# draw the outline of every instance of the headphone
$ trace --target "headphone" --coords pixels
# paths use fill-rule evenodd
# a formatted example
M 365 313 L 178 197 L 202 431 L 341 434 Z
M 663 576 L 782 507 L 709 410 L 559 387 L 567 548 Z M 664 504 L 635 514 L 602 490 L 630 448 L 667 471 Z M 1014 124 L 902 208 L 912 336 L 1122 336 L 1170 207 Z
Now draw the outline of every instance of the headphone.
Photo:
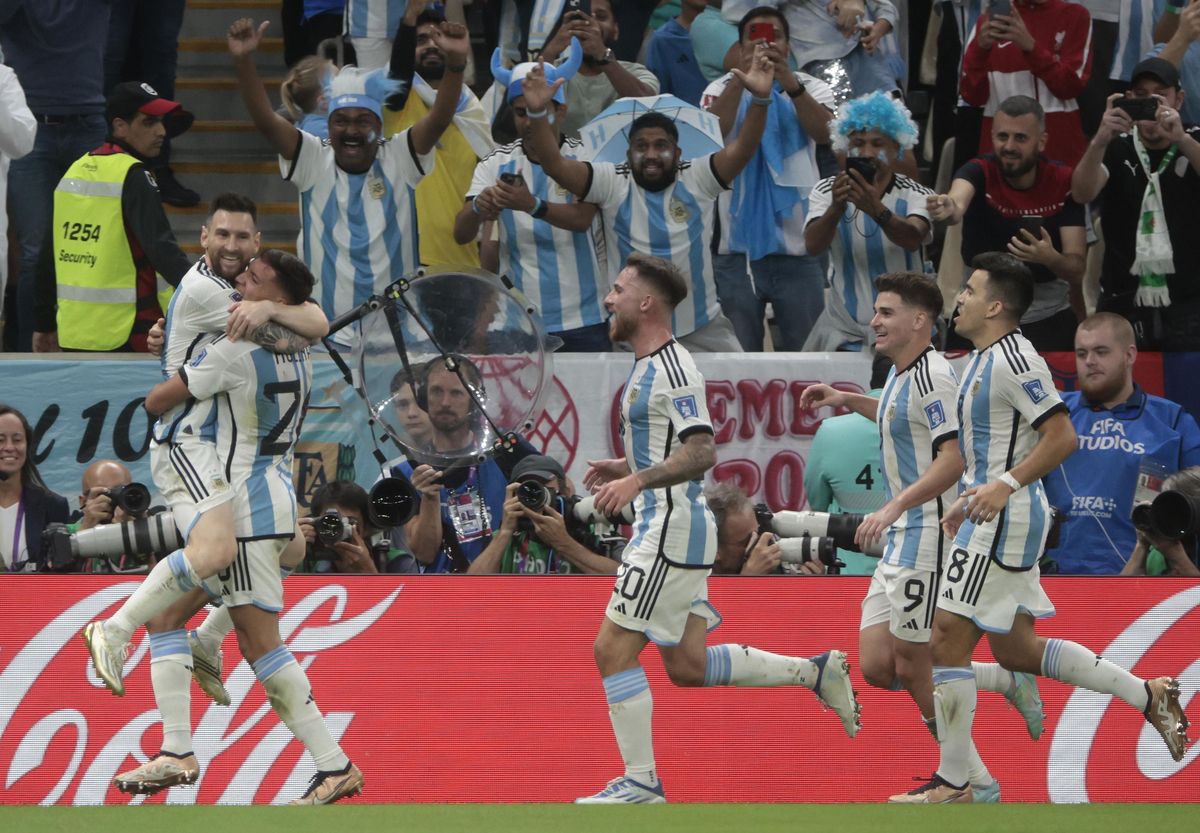
M 459 375 L 450 366 L 458 367 L 462 375 L 462 380 L 474 388 L 480 397 L 485 395 L 482 372 L 472 360 L 461 354 L 449 353 L 442 357 L 437 357 L 424 364 L 417 372 L 417 381 L 414 391 L 414 399 L 419 408 L 427 413 L 429 412 L 428 398 L 428 381 L 433 372 L 439 370 L 447 372 L 459 379 Z M 469 417 L 476 417 L 480 415 L 480 410 L 474 398 L 468 394 L 470 402 Z

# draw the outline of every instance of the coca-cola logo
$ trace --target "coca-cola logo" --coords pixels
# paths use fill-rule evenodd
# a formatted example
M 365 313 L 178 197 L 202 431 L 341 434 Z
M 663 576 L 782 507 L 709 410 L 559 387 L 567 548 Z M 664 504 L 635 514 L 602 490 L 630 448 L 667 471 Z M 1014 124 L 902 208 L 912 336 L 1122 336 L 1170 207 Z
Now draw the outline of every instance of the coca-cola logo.
M 119 772 L 147 760 L 145 735 L 156 728 L 160 718 L 150 695 L 148 673 L 137 671 L 148 656 L 148 639 L 138 643 L 124 666 L 130 690 L 125 699 L 136 698 L 150 707 L 122 725 L 110 717 L 111 696 L 96 676 L 77 637 L 84 626 L 130 594 L 137 584 L 125 582 L 94 592 L 69 607 L 27 640 L 0 675 L 0 747 L 13 748 L 12 732 L 21 732 L 4 776 L 4 791 L 17 793 L 22 801 L 87 805 L 125 800 L 110 784 Z M 194 751 L 206 767 L 195 787 L 171 789 L 167 803 L 195 803 L 207 777 L 215 772 L 223 779 L 218 791 L 206 791 L 216 803 L 247 804 L 257 800 L 281 803 L 302 793 L 313 769 L 310 758 L 297 761 L 295 751 L 283 754 L 294 739 L 270 709 L 248 663 L 243 661 L 227 674 L 226 687 L 232 700 L 230 707 L 219 707 L 196 695 L 205 708 L 194 730 Z M 323 654 L 351 642 L 387 613 L 403 588 L 394 586 L 381 600 L 353 616 L 346 616 L 350 592 L 340 584 L 327 584 L 298 600 L 279 618 L 280 635 L 307 670 Z M 328 710 L 325 718 L 333 737 L 340 739 L 355 718 L 356 711 Z M 43 701 L 76 703 L 74 707 L 49 710 Z M 346 703 L 332 703 L 325 709 L 345 707 Z M 275 791 L 268 795 L 259 795 L 264 786 Z M 122 708 L 120 721 L 128 717 L 128 708 Z M 130 803 L 140 803 L 145 797 L 137 795 Z
M 1047 787 L 1052 803 L 1080 803 L 1094 800 L 1093 792 L 1105 791 L 1107 800 L 1156 800 L 1151 791 L 1163 786 L 1163 800 L 1172 800 L 1169 783 L 1200 756 L 1200 745 L 1193 746 L 1179 763 L 1172 759 L 1156 730 L 1147 722 L 1142 723 L 1134 738 L 1126 723 L 1109 719 L 1110 708 L 1129 709 L 1125 703 L 1115 701 L 1113 696 L 1079 688 L 1071 694 L 1055 726 L 1047 766 Z M 1181 703 L 1185 709 L 1200 685 L 1200 657 L 1185 668 L 1164 668 L 1153 664 L 1152 656 L 1164 656 L 1168 652 L 1155 649 L 1174 647 L 1163 643 L 1179 640 L 1196 656 L 1195 625 L 1176 627 L 1200 606 L 1200 586 L 1177 593 L 1139 616 L 1100 652 L 1104 658 L 1143 677 L 1175 676 L 1181 687 Z M 1136 782 L 1135 772 L 1144 776 L 1144 782 Z

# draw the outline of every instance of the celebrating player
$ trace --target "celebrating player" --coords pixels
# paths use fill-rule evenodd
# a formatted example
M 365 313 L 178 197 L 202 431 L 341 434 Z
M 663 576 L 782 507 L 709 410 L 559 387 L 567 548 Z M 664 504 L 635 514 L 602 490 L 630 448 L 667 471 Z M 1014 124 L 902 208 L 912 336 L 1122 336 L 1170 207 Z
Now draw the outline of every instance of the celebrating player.
M 1041 586 L 1038 562 L 1049 527 L 1051 513 L 1040 478 L 1058 466 L 1076 447 L 1076 434 L 1043 359 L 1016 327 L 1034 295 L 1031 272 L 1010 254 L 986 253 L 972 260 L 973 272 L 957 299 L 956 330 L 974 344 L 958 392 L 959 446 L 965 464 L 964 491 L 942 522 L 947 534 L 955 535 L 950 558 L 943 572 L 932 641 L 934 699 L 941 753 L 939 768 L 929 783 L 917 789 L 914 800 L 930 803 L 972 802 L 968 765 L 978 683 L 969 656 L 985 631 L 994 655 L 1004 668 L 1049 677 L 1069 684 L 1118 697 L 1143 713 L 1163 738 L 1174 761 L 1182 760 L 1188 744 L 1187 721 L 1180 704 L 1178 682 L 1166 676 L 1144 681 L 1073 641 L 1038 637 L 1033 619 L 1054 614 L 1054 608 Z
M 649 641 L 656 642 L 671 681 L 682 686 L 805 686 L 836 711 L 851 738 L 859 730 L 858 705 L 850 685 L 848 664 L 842 651 L 830 651 L 810 659 L 771 654 L 745 645 L 723 644 L 705 649 L 706 632 L 721 620 L 707 600 L 706 580 L 716 553 L 716 525 L 702 495 L 702 477 L 716 462 L 713 432 L 705 401 L 705 383 L 688 352 L 672 338 L 671 323 L 674 309 L 687 295 L 687 282 L 669 261 L 638 254 L 630 255 L 605 301 L 613 341 L 627 341 L 635 351 L 636 363 L 621 396 L 621 429 L 627 457 L 590 462 L 583 484 L 596 492 L 595 508 L 612 513 L 634 501 L 636 520 L 594 648 L 615 735 L 627 770 L 596 794 L 576 800 L 585 804 L 665 803 L 666 797 L 656 771 L 651 732 L 652 696 L 638 656 Z
M 801 407 L 844 406 L 878 423 L 887 503 L 864 520 L 855 534 L 860 547 L 886 533 L 887 543 L 864 602 L 860 630 L 860 663 L 865 680 L 876 687 L 893 690 L 899 685 L 909 692 L 936 739 L 930 639 L 943 560 L 944 539 L 940 525 L 944 511 L 955 499 L 963 465 L 958 447 L 957 378 L 946 359 L 931 344 L 932 328 L 944 304 L 939 288 L 922 273 L 890 273 L 876 280 L 875 314 L 870 323 L 878 352 L 892 359 L 894 365 L 880 398 L 837 390 L 827 385 L 811 385 L 802 393 Z M 975 671 L 984 688 L 1002 693 L 1020 710 L 1034 739 L 1041 735 L 1043 715 L 1034 677 L 1011 673 L 995 663 L 974 663 Z M 969 755 L 969 775 L 976 802 L 999 802 L 1000 790 L 972 744 Z M 908 803 L 909 793 L 893 796 L 892 801 Z

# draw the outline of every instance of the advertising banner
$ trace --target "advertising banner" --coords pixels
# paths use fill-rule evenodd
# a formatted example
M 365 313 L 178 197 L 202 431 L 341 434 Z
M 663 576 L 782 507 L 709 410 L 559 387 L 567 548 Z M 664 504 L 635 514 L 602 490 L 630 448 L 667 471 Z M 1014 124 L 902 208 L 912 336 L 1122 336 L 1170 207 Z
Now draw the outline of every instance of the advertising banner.
M 297 576 L 286 581 L 280 633 L 306 671 L 332 733 L 365 774 L 367 802 L 564 802 L 595 791 L 622 770 L 591 648 L 612 583 L 603 578 L 422 576 L 321 578 Z M 200 782 L 146 799 L 117 793 L 110 780 L 158 752 L 161 735 L 150 685 L 148 642 L 139 631 L 125 667 L 126 696 L 115 699 L 95 676 L 78 633 L 88 621 L 105 616 L 131 592 L 135 583 L 96 576 L 13 576 L 0 580 L 5 626 L 0 632 L 0 803 L 280 803 L 302 794 L 313 764 L 272 711 L 231 636 L 224 644 L 229 707 L 218 707 L 192 686 L 194 749 L 203 770 Z M 938 750 L 907 695 L 868 688 L 856 669 L 859 605 L 868 585 L 864 578 L 794 578 L 710 579 L 710 597 L 725 619 L 708 643 L 748 643 L 778 653 L 811 656 L 833 647 L 848 651 L 863 710 L 861 733 L 849 740 L 836 716 L 805 689 L 681 689 L 671 686 L 653 649 L 643 655 L 653 693 L 656 760 L 671 802 L 876 802 L 935 770 Z M 1029 740 L 1020 715 L 997 694 L 980 693 L 974 739 L 1009 802 L 1200 801 L 1199 746 L 1177 764 L 1142 715 L 1116 699 L 1042 680 L 1047 719 L 1041 740 Z M 1200 685 L 1200 586 L 1181 579 L 1057 579 L 1044 582 L 1059 614 L 1039 624 L 1041 635 L 1075 639 L 1142 677 L 1177 676 L 1194 726 L 1200 722 L 1193 696 Z

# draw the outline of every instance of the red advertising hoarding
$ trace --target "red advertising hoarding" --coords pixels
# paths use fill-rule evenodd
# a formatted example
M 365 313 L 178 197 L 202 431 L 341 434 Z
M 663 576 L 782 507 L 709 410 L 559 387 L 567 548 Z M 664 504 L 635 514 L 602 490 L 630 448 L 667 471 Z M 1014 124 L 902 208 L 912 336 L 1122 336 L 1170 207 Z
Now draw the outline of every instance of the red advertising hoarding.
M 289 578 L 280 631 L 307 671 L 332 730 L 365 774 L 368 802 L 563 802 L 594 791 L 621 770 L 590 646 L 612 584 L 603 578 L 430 576 Z M 710 579 L 710 595 L 725 621 L 709 642 L 740 642 L 781 653 L 812 655 L 831 647 L 848 650 L 863 708 L 863 730 L 851 741 L 836 718 L 803 689 L 677 689 L 670 685 L 653 650 L 645 658 L 655 700 L 654 725 L 659 769 L 671 801 L 877 801 L 936 768 L 936 747 L 907 696 L 868 688 L 857 673 L 857 627 L 866 578 Z M 126 667 L 126 697 L 113 698 L 94 675 L 78 631 L 127 597 L 135 583 L 106 577 L 5 576 L 0 584 L 0 803 L 97 804 L 131 801 L 110 786 L 112 777 L 156 752 L 161 735 L 149 682 L 147 641 L 137 635 Z M 1045 680 L 1046 732 L 1036 744 L 1026 736 L 1021 718 L 997 695 L 980 693 L 975 741 L 1010 801 L 1200 801 L 1199 746 L 1177 764 L 1141 716 L 1121 702 Z M 1142 676 L 1178 676 L 1193 725 L 1200 725 L 1200 710 L 1190 702 L 1200 683 L 1200 585 L 1183 579 L 1047 579 L 1045 584 L 1060 613 L 1039 625 L 1041 634 L 1077 640 Z M 217 707 L 192 687 L 195 749 L 203 770 L 201 781 L 148 799 L 176 803 L 272 803 L 300 795 L 313 766 L 275 716 L 231 637 L 224 646 L 231 707 Z

